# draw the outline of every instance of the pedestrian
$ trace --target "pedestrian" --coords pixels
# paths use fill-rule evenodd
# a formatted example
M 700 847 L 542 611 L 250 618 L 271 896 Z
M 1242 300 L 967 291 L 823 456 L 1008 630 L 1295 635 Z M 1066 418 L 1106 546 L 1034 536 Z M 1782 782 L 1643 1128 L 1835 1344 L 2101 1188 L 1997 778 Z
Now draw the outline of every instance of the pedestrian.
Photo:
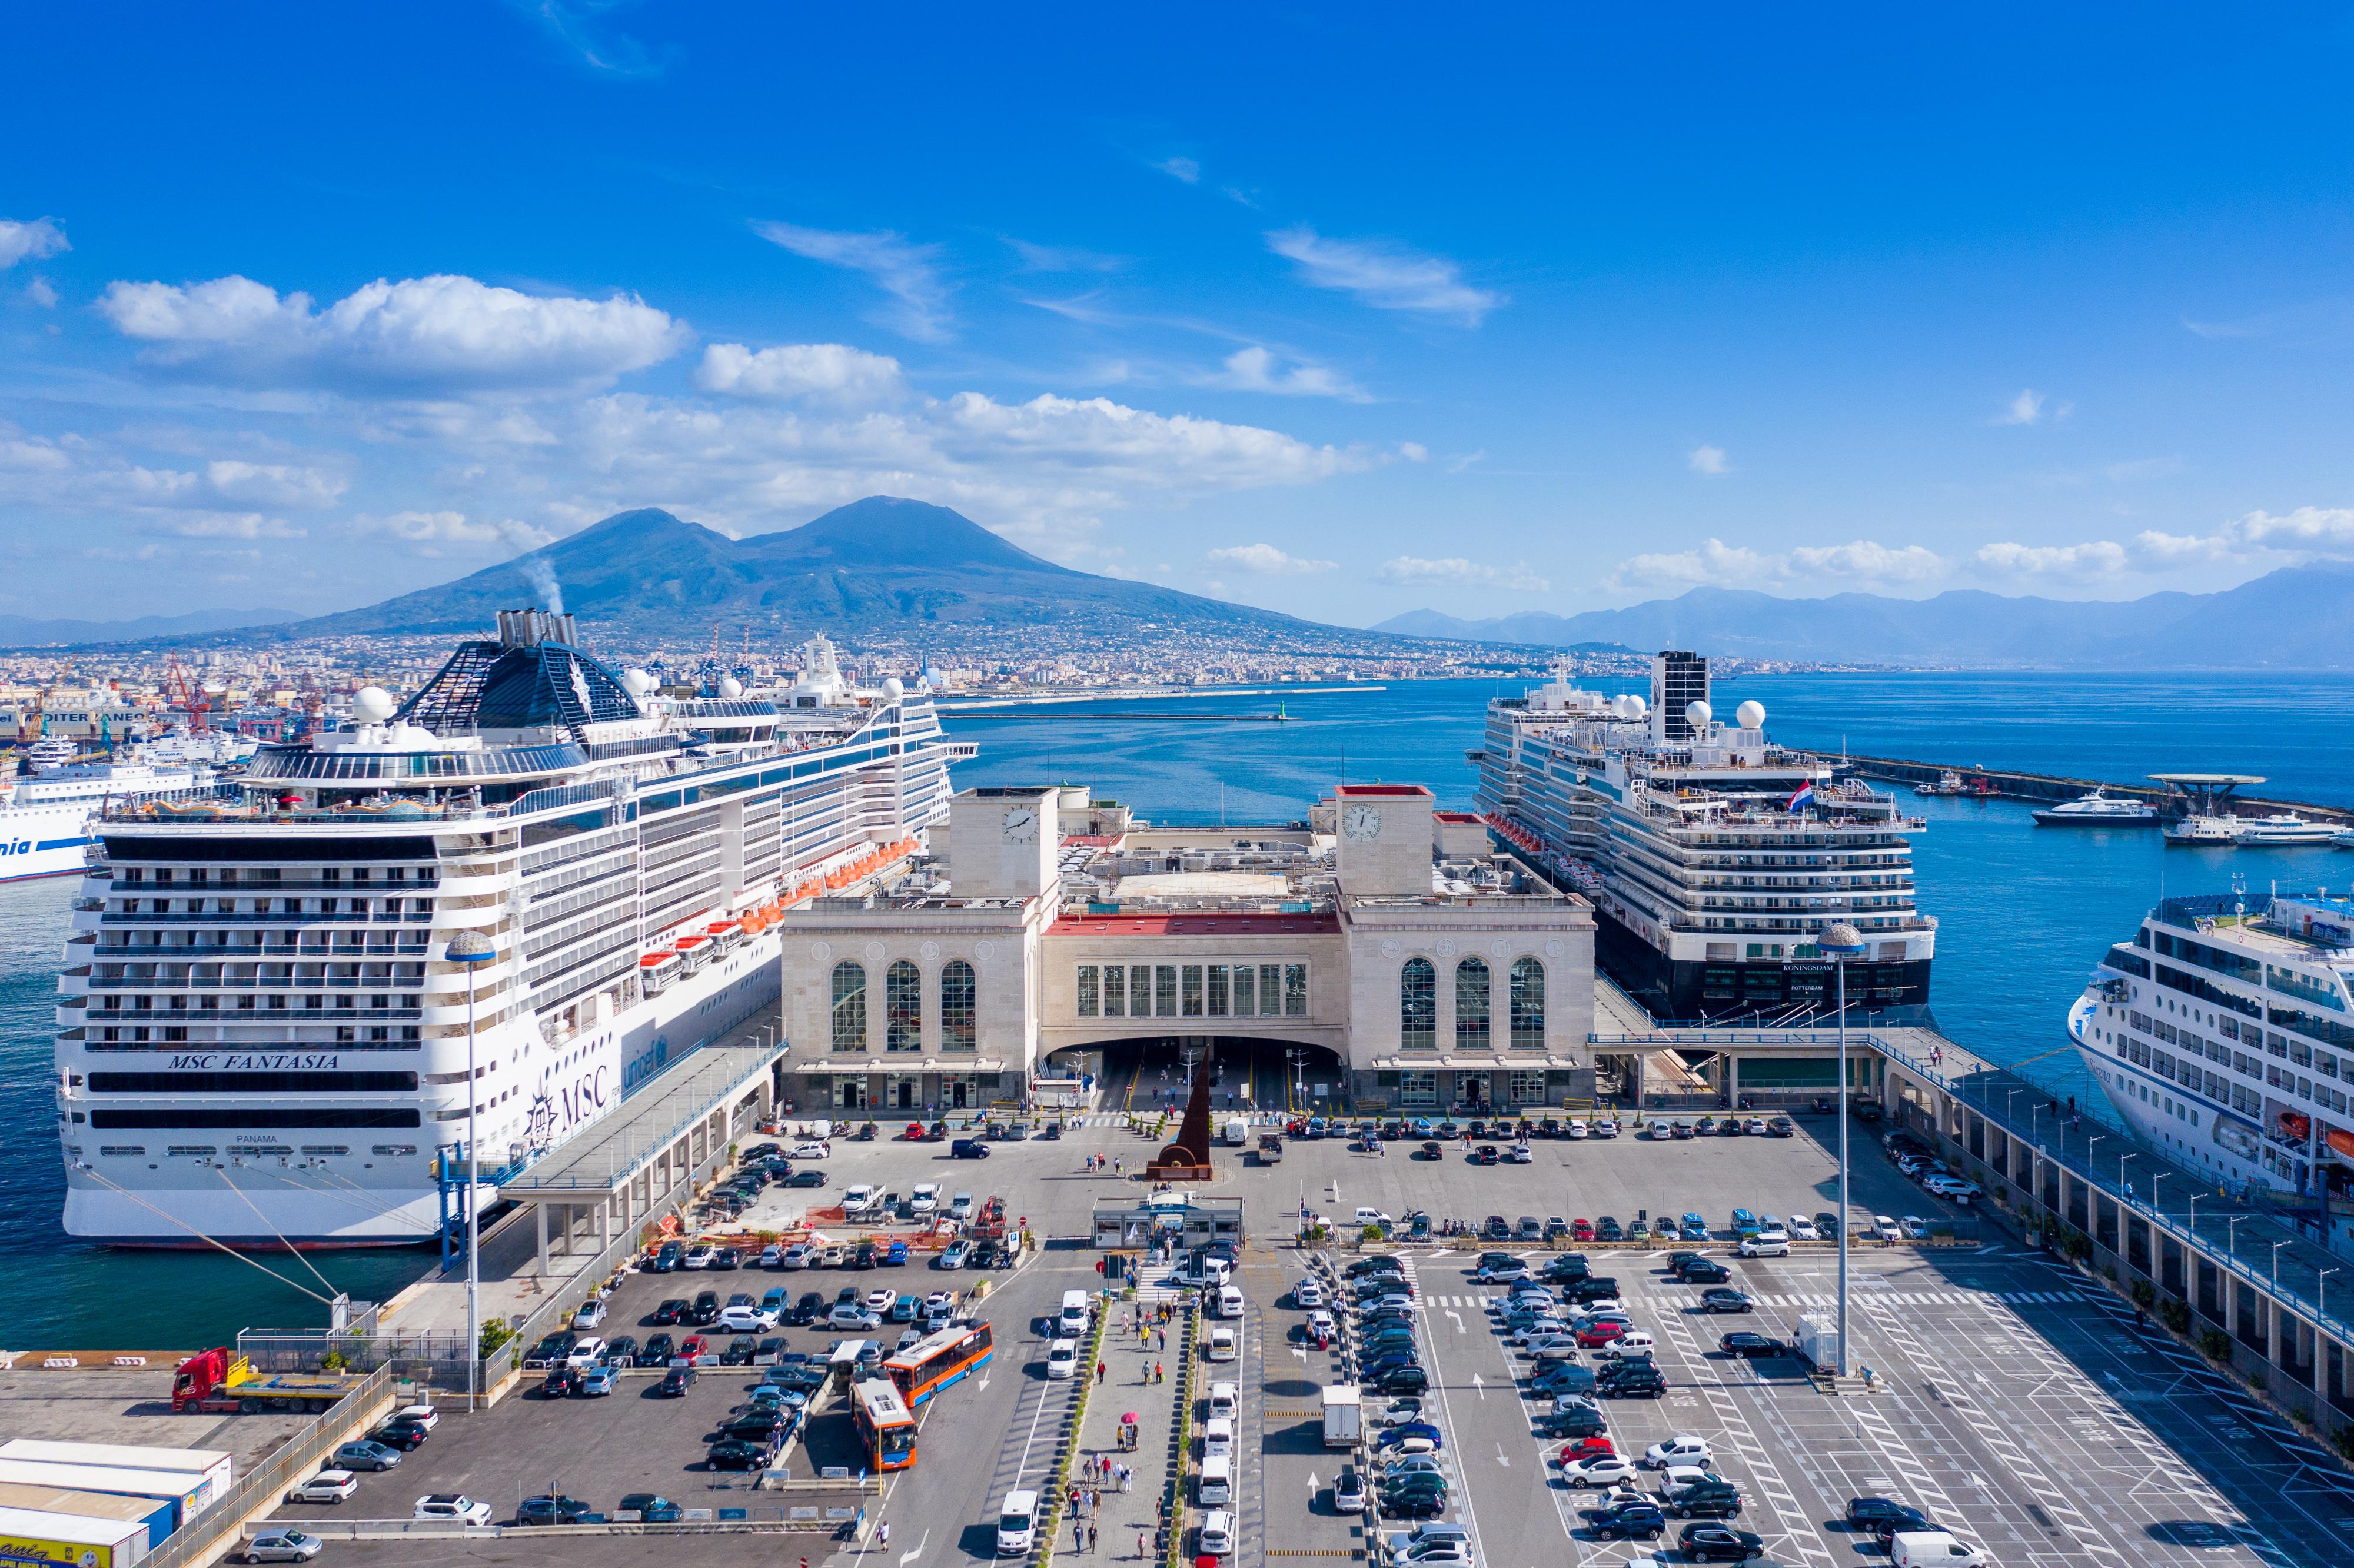
M 1157 1342 L 1155 1347 L 1157 1351 L 1165 1351 L 1166 1346 L 1166 1334 L 1165 1328 L 1156 1330 Z
M 890 1535 L 890 1525 L 885 1520 L 878 1524 L 876 1534 L 876 1546 L 878 1550 L 887 1551 Z
M 1124 1465 L 1119 1467 L 1119 1489 L 1122 1494 L 1129 1493 L 1132 1489 L 1133 1472 L 1132 1467 Z
M 1161 1363 L 1155 1361 L 1155 1383 L 1165 1382 L 1165 1371 Z
M 1147 1554 L 1148 1542 L 1148 1533 L 1143 1530 L 1140 1529 L 1137 1537 L 1137 1556 L 1140 1561 L 1144 1560 Z

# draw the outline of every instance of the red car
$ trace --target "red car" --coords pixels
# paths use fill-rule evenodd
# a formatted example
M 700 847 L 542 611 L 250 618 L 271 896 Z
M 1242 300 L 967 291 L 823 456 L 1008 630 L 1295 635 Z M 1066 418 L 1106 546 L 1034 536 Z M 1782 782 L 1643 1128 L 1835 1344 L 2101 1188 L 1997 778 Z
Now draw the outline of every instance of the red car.
M 1596 1436 L 1579 1439 L 1565 1446 L 1557 1456 L 1557 1462 L 1565 1466 L 1588 1457 L 1615 1455 L 1617 1451 L 1612 1439 L 1605 1436 Z
M 679 1356 L 691 1361 L 710 1352 L 705 1336 L 695 1334 L 687 1336 L 679 1348 Z
M 1608 1344 L 1624 1335 L 1628 1330 L 1627 1325 L 1606 1320 L 1590 1324 L 1577 1332 L 1576 1339 L 1579 1347 L 1586 1349 L 1596 1349 Z
M 1595 1238 L 1595 1232 L 1592 1223 L 1583 1217 L 1573 1220 L 1571 1229 L 1573 1239 L 1581 1242 L 1592 1242 Z

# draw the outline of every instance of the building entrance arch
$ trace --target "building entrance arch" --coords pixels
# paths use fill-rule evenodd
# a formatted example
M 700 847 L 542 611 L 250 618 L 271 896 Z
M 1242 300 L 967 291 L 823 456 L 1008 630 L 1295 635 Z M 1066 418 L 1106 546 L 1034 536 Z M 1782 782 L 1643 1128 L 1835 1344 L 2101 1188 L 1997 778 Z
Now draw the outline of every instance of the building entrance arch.
M 1188 1090 L 1187 1064 L 1208 1058 L 1214 1113 L 1341 1107 L 1347 1073 L 1340 1054 L 1329 1046 L 1301 1041 L 1220 1034 L 1141 1034 L 1057 1048 L 1040 1059 L 1041 1076 L 1071 1079 L 1093 1075 L 1097 1082 L 1097 1106 L 1112 1112 L 1182 1112 Z

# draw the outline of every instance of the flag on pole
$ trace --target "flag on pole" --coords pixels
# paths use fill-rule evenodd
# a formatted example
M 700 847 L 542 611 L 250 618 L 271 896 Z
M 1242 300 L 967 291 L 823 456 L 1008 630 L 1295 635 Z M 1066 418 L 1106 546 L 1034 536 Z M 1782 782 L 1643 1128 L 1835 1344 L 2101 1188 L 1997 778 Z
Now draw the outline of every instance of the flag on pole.
M 1795 814 L 1804 812 L 1813 802 L 1814 797 L 1811 780 L 1801 783 L 1787 803 L 1786 809 L 1787 812 Z

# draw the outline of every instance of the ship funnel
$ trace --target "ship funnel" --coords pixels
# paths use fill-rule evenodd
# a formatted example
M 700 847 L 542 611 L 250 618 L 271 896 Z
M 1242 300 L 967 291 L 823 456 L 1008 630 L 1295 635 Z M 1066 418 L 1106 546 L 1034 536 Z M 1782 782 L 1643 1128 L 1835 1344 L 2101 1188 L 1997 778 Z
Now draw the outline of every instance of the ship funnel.
M 533 647 L 544 641 L 577 646 L 575 618 L 569 614 L 527 609 L 497 611 L 498 641 L 504 647 Z

